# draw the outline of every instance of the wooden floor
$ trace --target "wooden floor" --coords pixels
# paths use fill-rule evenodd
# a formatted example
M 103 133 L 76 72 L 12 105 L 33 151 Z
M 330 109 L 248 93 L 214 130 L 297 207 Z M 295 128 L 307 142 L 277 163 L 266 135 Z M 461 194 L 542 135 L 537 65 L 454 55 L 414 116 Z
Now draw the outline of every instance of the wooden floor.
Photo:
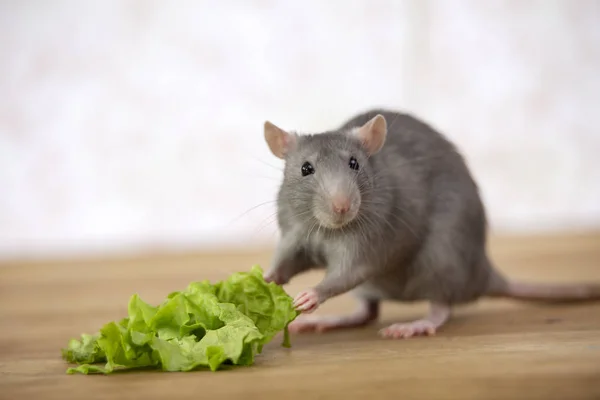
M 128 297 L 137 292 L 147 301 L 158 304 L 169 291 L 182 289 L 192 280 L 222 279 L 235 270 L 246 270 L 254 263 L 268 265 L 269 252 L 241 253 L 146 257 L 136 259 L 25 263 L 4 263 L 0 268 L 0 399 L 126 399 L 217 399 L 228 398 L 251 399 L 287 398 L 294 399 L 358 398 L 379 399 L 450 398 L 463 399 L 600 399 L 600 304 L 574 305 L 539 305 L 489 299 L 456 311 L 453 318 L 436 337 L 393 341 L 381 340 L 376 334 L 378 328 L 396 321 L 419 317 L 425 309 L 423 304 L 409 305 L 385 304 L 380 324 L 364 329 L 319 335 L 294 336 L 292 350 L 279 347 L 279 339 L 267 346 L 255 366 L 220 372 L 166 373 L 145 372 L 97 376 L 65 375 L 66 364 L 60 359 L 60 350 L 70 338 L 85 332 L 93 332 L 105 323 L 125 316 Z M 500 268 L 513 277 L 543 281 L 600 281 L 600 233 L 580 236 L 498 239 L 492 240 L 491 251 Z M 322 306 L 321 313 L 350 312 L 353 301 L 343 295 Z M 301 277 L 287 288 L 291 295 L 320 278 L 318 274 Z

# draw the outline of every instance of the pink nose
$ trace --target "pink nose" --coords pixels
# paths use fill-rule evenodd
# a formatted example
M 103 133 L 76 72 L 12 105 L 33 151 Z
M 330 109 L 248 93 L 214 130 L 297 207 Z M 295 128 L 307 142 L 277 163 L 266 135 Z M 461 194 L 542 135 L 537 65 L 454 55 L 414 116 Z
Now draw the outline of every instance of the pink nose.
M 344 214 L 348 212 L 350 208 L 350 201 L 346 198 L 334 198 L 332 202 L 333 211 L 336 213 L 340 214 Z

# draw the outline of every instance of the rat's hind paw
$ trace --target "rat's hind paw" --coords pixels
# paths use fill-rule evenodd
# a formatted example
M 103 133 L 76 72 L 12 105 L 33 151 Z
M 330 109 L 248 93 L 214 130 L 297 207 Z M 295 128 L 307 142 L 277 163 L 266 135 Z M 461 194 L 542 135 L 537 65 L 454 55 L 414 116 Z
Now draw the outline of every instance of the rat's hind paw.
M 292 322 L 288 328 L 291 333 L 300 333 L 313 332 L 320 333 L 328 331 L 351 328 L 363 326 L 369 323 L 369 319 L 354 315 L 348 316 L 326 316 L 302 315 Z
M 450 308 L 448 305 L 440 303 L 430 303 L 430 311 L 426 318 L 406 323 L 397 323 L 380 330 L 379 334 L 385 338 L 392 338 L 396 339 L 403 338 L 409 338 L 414 336 L 423 335 L 431 336 L 435 334 L 437 329 L 438 329 L 448 320 L 450 313 Z
M 299 317 L 290 324 L 288 329 L 292 333 L 298 333 L 315 332 L 319 333 L 335 329 L 340 327 L 340 317 L 308 316 L 304 315 Z
M 406 323 L 397 323 L 389 326 L 379 331 L 379 334 L 385 338 L 391 338 L 395 339 L 404 338 L 408 338 L 421 335 L 431 336 L 435 335 L 437 328 L 434 323 L 426 319 L 422 319 Z
M 288 326 L 291 333 L 315 332 L 319 333 L 334 330 L 362 327 L 367 325 L 373 322 L 377 319 L 379 307 L 377 302 L 363 300 L 359 308 L 353 313 L 349 315 L 327 316 L 301 315 Z

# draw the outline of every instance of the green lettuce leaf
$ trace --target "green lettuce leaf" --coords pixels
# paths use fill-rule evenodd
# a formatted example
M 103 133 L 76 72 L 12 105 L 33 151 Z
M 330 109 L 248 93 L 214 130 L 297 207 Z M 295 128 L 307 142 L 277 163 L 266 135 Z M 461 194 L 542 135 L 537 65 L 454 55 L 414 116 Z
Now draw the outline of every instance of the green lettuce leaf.
M 110 373 L 126 369 L 152 368 L 167 371 L 189 371 L 203 367 L 217 372 L 224 364 L 241 365 L 253 365 L 256 355 L 261 353 L 264 345 L 271 341 L 276 334 L 283 331 L 282 347 L 290 347 L 288 325 L 299 315 L 293 306 L 292 299 L 281 287 L 264 281 L 262 268 L 256 265 L 248 272 L 234 273 L 226 280 L 212 284 L 207 281 L 193 282 L 183 291 L 170 293 L 162 304 L 156 307 L 146 304 L 136 293 L 131 297 L 128 307 L 128 316 L 117 322 L 109 322 L 95 335 L 83 334 L 80 340 L 72 339 L 61 353 L 65 360 L 79 365 L 66 370 L 68 374 Z

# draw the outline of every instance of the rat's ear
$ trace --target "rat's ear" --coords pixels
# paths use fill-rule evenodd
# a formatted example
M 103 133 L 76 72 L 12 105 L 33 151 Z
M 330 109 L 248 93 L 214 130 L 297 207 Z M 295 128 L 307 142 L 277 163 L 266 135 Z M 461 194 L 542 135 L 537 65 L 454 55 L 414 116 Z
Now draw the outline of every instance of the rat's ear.
M 385 119 L 380 113 L 362 126 L 353 130 L 352 129 L 352 134 L 360 140 L 370 156 L 380 151 L 383 146 L 384 145 L 387 133 L 387 124 Z
M 276 126 L 267 120 L 264 124 L 264 136 L 269 148 L 274 155 L 279 158 L 284 159 L 285 156 L 290 150 L 295 143 L 296 139 L 295 135 L 289 133 Z

